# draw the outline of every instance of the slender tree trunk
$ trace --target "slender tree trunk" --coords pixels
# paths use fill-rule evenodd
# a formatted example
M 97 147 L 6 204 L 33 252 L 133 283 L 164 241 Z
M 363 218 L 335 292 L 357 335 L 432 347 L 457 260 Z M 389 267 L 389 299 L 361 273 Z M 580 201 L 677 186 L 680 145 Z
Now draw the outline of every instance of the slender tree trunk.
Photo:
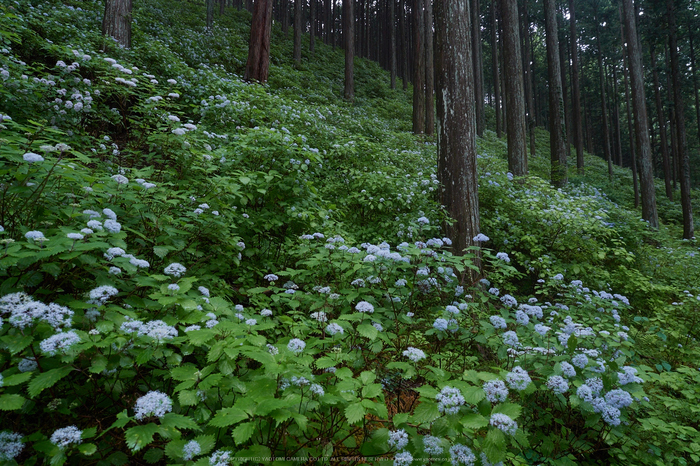
M 119 45 L 125 48 L 131 48 L 131 31 L 132 9 L 132 0 L 106 0 L 105 5 L 105 11 L 102 24 L 102 35 L 114 38 Z
M 317 31 L 316 24 L 316 17 L 317 13 L 316 12 L 317 8 L 316 4 L 317 0 L 310 0 L 310 6 L 309 35 L 310 33 L 309 40 L 309 49 L 310 53 L 314 53 L 315 49 L 315 43 L 316 29 Z
M 441 72 L 437 74 L 438 177 L 441 183 L 440 201 L 455 222 L 445 227 L 453 242 L 453 249 L 456 254 L 462 254 L 467 247 L 474 244 L 473 239 L 479 232 L 479 211 L 477 182 L 475 118 L 473 92 L 474 80 L 472 67 L 469 2 L 460 0 L 441 0 L 435 4 L 436 22 L 436 65 Z
M 575 10 L 575 0 L 569 0 L 569 5 L 571 45 L 571 62 L 572 110 L 573 141 L 576 151 L 577 169 L 579 174 L 584 174 L 584 168 L 583 139 L 581 116 L 581 101 L 579 77 L 579 69 L 578 46 Z
M 669 42 L 674 101 L 674 109 L 676 120 L 676 137 L 678 145 L 678 163 L 680 170 L 681 206 L 683 214 L 683 239 L 691 239 L 694 235 L 694 225 L 692 213 L 689 158 L 686 143 L 685 120 L 679 63 L 675 6 L 673 0 L 666 0 L 669 31 Z
M 425 9 L 424 13 L 425 19 L 425 77 L 425 106 L 426 110 L 425 117 L 425 134 L 430 135 L 434 134 L 435 122 L 434 91 L 434 62 L 433 39 L 433 15 L 432 0 L 425 0 Z
M 504 57 L 504 78 L 507 114 L 508 166 L 510 172 L 516 176 L 522 176 L 528 173 L 526 140 L 525 106 L 521 48 L 520 47 L 519 20 L 517 0 L 500 0 L 500 6 L 502 21 Z
M 622 29 L 621 39 L 623 46 L 624 61 L 623 70 L 625 90 L 625 95 L 627 111 L 627 118 L 632 169 L 634 197 L 634 204 L 635 208 L 639 207 L 640 203 L 637 162 L 635 138 L 634 128 L 630 98 L 627 69 L 628 59 L 627 50 L 625 44 L 624 32 Z M 622 11 L 620 5 L 620 15 L 622 21 Z
M 301 47 L 302 25 L 304 23 L 303 19 L 302 8 L 302 0 L 294 0 L 294 17 L 293 34 L 294 38 L 293 49 L 293 55 L 295 64 L 298 68 L 301 64 Z
M 502 125 L 500 109 L 501 103 L 499 73 L 498 45 L 497 36 L 498 27 L 497 22 L 497 0 L 492 0 L 491 9 L 491 14 L 492 30 L 491 34 L 492 68 L 492 76 L 494 88 L 494 105 L 496 121 L 496 131 L 498 139 L 502 137 Z
M 694 94 L 696 114 L 696 123 L 698 127 L 698 138 L 700 141 L 700 98 L 697 71 L 693 37 L 695 32 L 691 30 L 689 32 L 690 57 L 692 72 L 692 78 L 694 90 Z
M 483 58 L 481 40 L 480 0 L 471 0 L 471 10 L 472 54 L 473 62 L 475 99 L 476 129 L 478 137 L 483 137 L 485 126 L 484 103 L 484 88 L 483 65 Z
M 642 216 L 652 228 L 658 228 L 659 224 L 656 203 L 652 163 L 652 157 L 649 136 L 641 49 L 639 44 L 635 18 L 635 12 L 632 0 L 622 0 L 625 30 L 628 46 L 631 89 L 635 120 L 635 130 L 637 137 L 637 145 L 640 157 L 639 164 L 641 179 L 640 189 L 642 204 Z
M 224 15 L 225 11 L 226 4 L 226 0 L 219 0 L 219 15 L 222 16 Z
M 607 112 L 606 84 L 605 81 L 605 70 L 603 62 L 603 53 L 600 38 L 601 33 L 600 29 L 598 16 L 596 11 L 595 19 L 596 25 L 596 40 L 598 51 L 597 57 L 599 70 L 599 75 L 601 98 L 601 112 L 603 129 L 602 130 L 603 133 L 604 155 L 608 165 L 608 171 L 609 179 L 611 182 L 613 178 L 612 165 L 611 148 L 609 134 L 609 128 Z
M 354 25 L 353 0 L 343 0 L 343 36 L 345 56 L 345 75 L 344 96 L 345 100 L 352 102 L 354 98 Z
M 522 8 L 522 13 L 521 15 L 523 19 L 521 27 L 522 32 L 521 38 L 523 53 L 524 87 L 525 91 L 527 114 L 527 124 L 529 136 L 530 150 L 530 157 L 535 157 L 536 153 L 536 147 L 535 128 L 536 124 L 533 93 L 534 82 L 531 63 L 532 59 L 532 55 L 530 35 L 530 23 L 528 5 L 528 1 L 521 2 Z
M 392 90 L 396 89 L 397 65 L 397 54 L 396 31 L 395 0 L 388 0 L 389 4 L 390 40 L 390 85 Z
M 288 32 L 290 20 L 289 3 L 290 0 L 281 0 L 282 27 L 282 29 L 286 37 Z
M 562 82 L 561 77 L 560 50 L 558 38 L 557 12 L 554 0 L 544 0 L 547 57 L 548 67 L 549 99 L 549 119 L 551 162 L 551 184 L 556 187 L 563 187 L 567 182 L 566 139 L 564 120 Z
M 570 120 L 571 122 L 570 111 L 568 101 L 567 70 L 567 61 L 566 51 L 568 47 L 566 41 L 566 34 L 559 34 L 558 40 L 559 45 L 558 49 L 561 78 L 562 102 L 563 119 L 565 139 L 564 142 L 565 152 L 567 163 L 571 155 L 571 147 L 570 143 L 571 139 L 570 130 Z M 558 11 L 555 4 L 555 18 L 558 25 Z M 566 30 L 565 29 L 558 29 L 559 33 Z
M 413 94 L 413 134 L 423 134 L 425 130 L 426 109 L 425 104 L 425 59 L 423 33 L 424 28 L 423 11 L 423 0 L 413 0 L 413 37 L 414 51 L 413 49 L 414 65 Z
M 214 7 L 214 0 L 206 0 L 206 28 L 210 30 L 211 29 L 213 25 Z
M 263 83 L 267 81 L 269 70 L 270 38 L 272 15 L 272 0 L 256 0 L 251 24 L 251 33 L 249 45 L 249 51 L 244 78 L 247 81 L 256 81 Z
M 669 158 L 669 152 L 666 128 L 666 119 L 662 103 L 660 83 L 656 61 L 655 49 L 653 45 L 650 48 L 650 62 L 652 70 L 653 85 L 655 92 L 655 99 L 656 111 L 659 128 L 659 135 L 660 145 L 664 175 L 665 187 L 666 196 L 672 201 L 673 199 L 673 190 L 671 180 L 672 176 L 671 171 L 671 166 Z
M 615 135 L 615 142 L 616 164 L 621 167 L 623 166 L 622 157 L 621 129 L 620 124 L 620 105 L 618 88 L 617 67 L 613 62 L 612 69 L 613 91 L 614 96 L 613 107 L 613 124 Z

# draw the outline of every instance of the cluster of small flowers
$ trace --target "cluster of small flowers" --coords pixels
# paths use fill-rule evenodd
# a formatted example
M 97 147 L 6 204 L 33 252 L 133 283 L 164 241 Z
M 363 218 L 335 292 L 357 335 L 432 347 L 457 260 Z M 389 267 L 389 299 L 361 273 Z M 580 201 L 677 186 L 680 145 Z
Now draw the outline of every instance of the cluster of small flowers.
M 459 412 L 460 406 L 465 405 L 465 400 L 459 389 L 447 386 L 445 386 L 437 396 L 436 394 L 436 399 L 438 402 L 438 408 L 439 412 L 443 412 L 449 414 L 455 414 Z
M 155 417 L 162 418 L 167 413 L 172 412 L 172 400 L 165 394 L 159 391 L 149 391 L 147 394 L 138 398 L 135 407 L 135 419 L 140 420 L 150 417 Z
M 229 451 L 221 450 L 217 450 L 209 459 L 209 466 L 226 466 L 230 465 L 233 459 Z
M 569 387 L 567 380 L 560 376 L 555 375 L 550 377 L 547 382 L 547 386 L 555 393 L 560 394 L 566 393 L 568 391 Z
M 425 358 L 426 358 L 426 354 L 421 350 L 417 348 L 412 347 L 408 347 L 402 354 L 410 360 L 414 362 L 417 362 Z
M 192 440 L 183 446 L 183 451 L 182 456 L 185 461 L 189 461 L 193 459 L 193 458 L 201 453 L 201 446 L 196 440 Z
M 23 292 L 18 292 L 3 296 L 0 300 L 0 315 L 9 314 L 8 322 L 15 327 L 23 329 L 29 325 L 36 319 L 46 322 L 55 329 L 71 327 L 72 323 L 73 311 L 66 307 L 53 303 L 47 305 L 38 301 L 34 301 L 32 297 Z
M 431 456 L 437 456 L 442 454 L 444 450 L 441 439 L 434 436 L 427 435 L 423 437 L 423 441 L 424 449 L 425 453 Z
M 510 388 L 520 391 L 524 390 L 528 387 L 531 382 L 531 379 L 526 371 L 519 366 L 515 366 L 512 371 L 508 373 L 506 377 L 506 381 Z
M 493 426 L 499 429 L 505 433 L 511 435 L 515 435 L 518 426 L 516 422 L 511 418 L 505 414 L 501 413 L 495 413 L 491 415 L 489 423 Z
M 503 402 L 507 399 L 508 393 L 508 389 L 503 381 L 498 379 L 494 380 L 488 381 L 483 384 L 483 390 L 485 391 L 487 400 L 492 403 Z
M 80 444 L 82 441 L 82 431 L 73 425 L 63 428 L 57 429 L 52 435 L 50 439 L 51 443 L 57 446 L 62 450 L 72 444 Z
M 344 334 L 344 330 L 343 327 L 336 323 L 329 323 L 325 328 L 325 332 L 332 336 L 333 336 L 339 333 L 340 335 Z
M 293 338 L 295 339 L 290 340 L 287 346 L 288 350 L 296 354 L 299 354 L 305 350 L 306 344 L 303 340 L 297 338 Z
M 139 336 L 147 336 L 161 342 L 165 340 L 171 340 L 179 335 L 176 328 L 168 325 L 161 320 L 155 320 L 144 323 L 127 317 L 120 327 L 122 332 L 129 334 L 135 333 Z M 190 330 L 194 330 L 192 327 Z
M 80 342 L 81 338 L 73 331 L 69 331 L 67 332 L 60 332 L 40 342 L 40 350 L 44 353 L 50 356 L 56 355 L 57 353 L 66 354 L 72 346 Z
M 0 434 L 0 461 L 6 461 L 8 462 L 12 460 L 20 454 L 24 447 L 22 434 L 8 431 L 2 431 Z
M 374 312 L 374 307 L 371 303 L 364 301 L 360 301 L 355 307 L 355 309 L 359 312 L 364 313 L 368 313 L 370 314 Z
M 182 265 L 178 263 L 171 263 L 171 264 L 167 266 L 164 270 L 164 274 L 173 276 L 177 278 L 181 277 L 186 271 L 186 268 Z

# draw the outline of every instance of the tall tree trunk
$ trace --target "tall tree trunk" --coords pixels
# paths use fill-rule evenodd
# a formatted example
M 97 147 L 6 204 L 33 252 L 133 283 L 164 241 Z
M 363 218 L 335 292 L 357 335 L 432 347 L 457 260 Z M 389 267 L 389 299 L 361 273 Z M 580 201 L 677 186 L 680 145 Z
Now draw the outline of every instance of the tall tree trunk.
M 562 104 L 564 131 L 565 138 L 564 142 L 565 152 L 567 163 L 571 155 L 571 147 L 570 143 L 571 139 L 570 128 L 570 123 L 571 119 L 568 101 L 567 76 L 567 56 L 566 51 L 568 48 L 566 41 L 566 35 L 561 33 L 566 30 L 565 29 L 558 29 L 559 35 L 562 36 L 559 41 L 559 47 L 558 49 L 561 78 Z M 558 11 L 555 4 L 555 18 L 558 25 Z
M 694 90 L 694 94 L 696 114 L 696 123 L 698 127 L 698 139 L 700 139 L 700 99 L 696 62 L 694 44 L 693 38 L 694 34 L 694 30 L 690 30 L 689 33 L 690 57 L 692 72 L 692 78 Z
M 606 85 L 605 80 L 605 70 L 603 62 L 603 53 L 600 38 L 601 33 L 600 28 L 599 21 L 596 10 L 595 20 L 596 24 L 596 30 L 597 56 L 599 71 L 599 75 L 601 98 L 601 113 L 602 117 L 603 133 L 604 155 L 608 165 L 608 173 L 609 179 L 611 182 L 613 178 L 612 165 L 611 148 L 610 144 L 608 119 L 607 112 Z
M 310 17 L 309 26 L 310 24 L 309 33 L 310 34 L 309 41 L 309 51 L 314 54 L 315 48 L 315 43 L 316 29 L 317 31 L 316 24 L 316 11 L 317 7 L 316 6 L 317 0 L 310 0 Z
M 492 24 L 491 41 L 492 76 L 494 88 L 494 104 L 496 123 L 496 133 L 498 138 L 502 138 L 502 125 L 500 109 L 501 103 L 499 73 L 498 45 L 497 34 L 498 29 L 497 20 L 497 0 L 492 0 L 491 9 L 491 20 Z
M 678 146 L 678 163 L 680 170 L 681 206 L 683 214 L 683 239 L 691 239 L 694 235 L 694 225 L 692 212 L 689 157 L 686 145 L 686 139 L 685 120 L 679 63 L 675 6 L 673 0 L 666 0 L 669 31 L 669 42 L 674 101 L 674 109 L 676 120 L 676 135 Z
M 638 177 L 638 168 L 636 149 L 634 127 L 632 113 L 628 80 L 628 74 L 627 70 L 628 58 L 624 35 L 624 31 L 621 30 L 621 40 L 623 44 L 624 63 L 623 68 L 625 91 L 625 95 L 627 111 L 627 118 L 632 170 L 633 178 L 634 204 L 635 208 L 639 207 L 640 199 Z M 620 5 L 620 16 L 622 21 L 622 11 Z
M 623 166 L 622 157 L 621 131 L 620 124 L 620 105 L 618 89 L 617 70 L 617 66 L 613 62 L 612 67 L 613 93 L 614 95 L 613 104 L 613 125 L 615 136 L 615 146 L 616 164 L 621 167 Z
M 656 61 L 655 49 L 653 45 L 650 48 L 650 62 L 652 70 L 653 85 L 655 92 L 655 101 L 657 117 L 659 128 L 660 147 L 661 151 L 665 185 L 665 192 L 668 199 L 673 201 L 673 190 L 671 182 L 672 176 L 666 128 L 666 118 L 662 103 L 660 83 Z
M 354 99 L 354 53 L 355 49 L 354 44 L 354 23 L 353 0 L 343 0 L 342 7 L 343 5 L 343 36 L 345 56 L 345 72 L 344 95 L 345 100 L 352 102 Z
M 102 35 L 114 38 L 119 45 L 125 48 L 131 48 L 131 31 L 132 9 L 132 0 L 106 0 L 105 5 L 105 11 L 102 24 Z
M 301 47 L 302 25 L 304 23 L 303 19 L 302 8 L 302 0 L 294 0 L 294 26 L 293 33 L 294 37 L 293 48 L 293 55 L 295 64 L 298 68 L 301 64 Z
M 282 29 L 286 37 L 289 29 L 290 16 L 289 7 L 289 0 L 281 0 L 281 5 Z
M 642 216 L 652 228 L 658 228 L 659 224 L 656 203 L 651 150 L 649 136 L 641 49 L 639 44 L 635 18 L 635 12 L 632 0 L 623 0 L 623 12 L 629 57 L 630 76 L 635 122 L 635 130 L 637 138 L 637 145 L 639 152 L 639 164 L 641 179 L 640 189 L 642 204 Z
M 528 174 L 526 138 L 525 105 L 521 50 L 520 45 L 519 20 L 517 0 L 500 0 L 500 6 L 502 22 L 504 58 L 504 79 L 506 99 L 507 115 L 508 165 L 509 171 L 516 176 L 522 176 Z
M 224 15 L 225 11 L 226 4 L 226 0 L 219 0 L 219 15 L 222 16 Z
M 453 242 L 453 249 L 456 254 L 462 254 L 467 247 L 474 244 L 473 239 L 479 232 L 479 211 L 477 182 L 475 121 L 472 60 L 471 56 L 472 50 L 469 25 L 470 23 L 469 2 L 460 0 L 441 0 L 435 4 L 436 24 L 436 65 L 440 71 L 437 75 L 438 177 L 441 183 L 440 201 L 455 222 L 445 227 Z
M 434 134 L 435 122 L 434 91 L 434 62 L 433 39 L 433 15 L 432 0 L 425 0 L 425 9 L 424 13 L 425 25 L 424 32 L 425 30 L 425 98 L 425 106 L 426 110 L 425 115 L 425 134 L 430 135 Z
M 521 41 L 523 49 L 523 56 L 524 84 L 526 103 L 526 118 L 529 136 L 530 150 L 530 157 L 535 157 L 536 153 L 536 145 L 535 128 L 536 124 L 533 91 L 534 83 L 531 63 L 532 59 L 532 55 L 530 35 L 530 23 L 528 5 L 528 1 L 521 2 L 522 8 Z
M 579 77 L 579 64 L 575 9 L 575 0 L 569 0 L 569 5 L 571 45 L 571 75 L 572 97 L 572 120 L 573 140 L 576 151 L 577 169 L 579 174 L 584 174 L 583 135 L 581 117 L 581 101 Z
M 471 15 L 472 51 L 474 78 L 476 127 L 477 135 L 483 137 L 485 126 L 484 103 L 484 88 L 483 65 L 483 58 L 481 40 L 480 0 L 471 0 Z
M 560 52 L 555 0 L 544 0 L 547 57 L 548 67 L 549 99 L 549 120 L 551 163 L 551 184 L 556 187 L 563 187 L 567 182 L 566 137 L 564 122 L 563 95 L 561 75 Z
M 425 59 L 423 33 L 424 28 L 423 11 L 423 0 L 413 0 L 412 10 L 413 20 L 413 41 L 414 47 L 413 51 L 414 63 L 413 96 L 413 134 L 422 134 L 425 130 L 425 116 L 426 111 L 425 102 Z
M 272 15 L 272 0 L 256 0 L 251 24 L 251 33 L 249 45 L 249 51 L 244 78 L 247 81 L 256 81 L 263 83 L 267 81 L 269 70 L 270 38 Z
M 206 0 L 206 28 L 210 30 L 211 29 L 213 25 L 214 7 L 214 0 Z
M 390 85 L 392 90 L 396 89 L 397 65 L 397 54 L 396 27 L 395 23 L 396 19 L 395 10 L 395 0 L 388 0 L 389 4 L 390 40 Z

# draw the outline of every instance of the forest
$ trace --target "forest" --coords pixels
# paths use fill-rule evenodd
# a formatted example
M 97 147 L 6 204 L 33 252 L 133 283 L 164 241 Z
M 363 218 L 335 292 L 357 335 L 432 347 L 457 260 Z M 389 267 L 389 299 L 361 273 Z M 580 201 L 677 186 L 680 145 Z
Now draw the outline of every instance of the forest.
M 700 246 L 693 231 L 700 184 L 700 3 L 690 0 L 2 0 L 0 12 L 0 465 L 395 465 L 700 465 Z

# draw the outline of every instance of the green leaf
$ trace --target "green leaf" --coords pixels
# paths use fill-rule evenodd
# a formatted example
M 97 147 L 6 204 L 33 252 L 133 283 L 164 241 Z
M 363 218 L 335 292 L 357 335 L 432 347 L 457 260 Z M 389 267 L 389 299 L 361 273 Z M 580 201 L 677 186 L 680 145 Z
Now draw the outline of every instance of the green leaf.
M 171 248 L 160 246 L 153 246 L 153 251 L 159 258 L 163 259 L 168 253 L 170 249 Z
M 256 427 L 256 423 L 252 421 L 238 425 L 233 431 L 233 438 L 237 445 L 240 445 L 249 440 L 255 431 Z
M 179 414 L 171 413 L 167 413 L 162 417 L 160 422 L 162 426 L 178 429 L 201 430 L 197 423 L 190 417 Z
M 407 413 L 396 413 L 393 417 L 392 421 L 395 428 L 396 427 L 400 427 L 400 426 L 408 421 L 409 414 Z
M 164 455 L 164 451 L 162 449 L 158 448 L 153 448 L 149 450 L 144 454 L 144 459 L 150 464 L 154 464 L 158 462 L 162 459 Z
M 153 439 L 154 434 L 159 430 L 159 426 L 153 423 L 151 423 L 144 425 L 128 428 L 125 434 L 128 447 L 133 451 L 138 451 L 147 445 L 150 444 Z
M 492 427 L 488 432 L 482 446 L 482 449 L 491 463 L 496 463 L 505 459 L 506 453 L 506 447 L 505 436 L 502 431 L 494 427 Z
M 492 413 L 500 413 L 504 414 L 508 416 L 512 419 L 515 419 L 520 416 L 522 409 L 520 405 L 512 403 L 504 403 L 498 405 L 494 407 Z
M 22 408 L 26 400 L 21 395 L 15 394 L 4 394 L 0 396 L 0 410 L 4 411 L 17 410 Z
M 368 339 L 373 340 L 377 337 L 378 331 L 375 327 L 368 323 L 365 323 L 358 326 L 357 329 L 359 334 Z
M 362 396 L 365 398 L 374 398 L 378 396 L 382 393 L 383 389 L 382 384 L 371 384 L 365 385 L 362 389 Z
M 329 357 L 322 357 L 315 361 L 316 367 L 319 369 L 324 369 L 335 366 L 337 364 L 335 360 Z
M 467 404 L 475 405 L 485 398 L 485 393 L 483 389 L 479 387 L 466 387 L 461 390 Z
M 345 410 L 345 414 L 347 419 L 350 424 L 354 424 L 363 420 L 366 413 L 366 408 L 359 402 L 355 402 L 357 403 L 352 403 L 347 406 Z
M 33 337 L 30 335 L 13 334 L 15 335 L 6 335 L 0 338 L 0 340 L 4 346 L 6 346 L 9 351 L 12 355 L 17 353 L 23 350 L 32 343 Z
M 475 413 L 473 413 L 465 416 L 460 419 L 460 423 L 464 426 L 470 429 L 476 429 L 474 430 L 480 429 L 489 425 L 489 420 L 485 417 Z
M 25 372 L 23 373 L 15 374 L 4 378 L 3 383 L 5 387 L 18 385 L 23 383 L 32 377 L 33 372 Z
M 376 379 L 376 375 L 374 372 L 368 371 L 363 371 L 360 375 L 360 379 L 363 385 L 364 385 L 368 384 L 372 382 Z
M 196 406 L 200 401 L 195 391 L 193 390 L 184 390 L 178 393 L 178 397 L 179 401 L 182 406 Z
M 343 368 L 339 368 L 335 373 L 335 376 L 340 379 L 345 379 L 353 377 L 353 373 L 350 369 L 346 367 L 341 367 Z
M 83 454 L 87 456 L 89 456 L 95 453 L 97 449 L 96 445 L 91 443 L 86 443 L 88 444 L 83 444 L 78 447 L 78 450 Z
M 412 417 L 412 422 L 419 424 L 429 423 L 441 416 L 436 403 L 431 401 L 422 401 L 416 408 Z
M 290 401 L 276 398 L 268 398 L 260 402 L 257 407 L 255 413 L 258 416 L 265 416 L 273 411 L 278 409 L 290 407 Z
M 65 366 L 58 368 L 42 373 L 34 378 L 28 385 L 28 393 L 32 398 L 36 396 L 45 389 L 51 387 L 74 370 L 72 366 Z
M 241 409 L 234 407 L 230 407 L 219 410 L 211 421 L 209 421 L 209 425 L 215 427 L 227 427 L 231 425 L 236 424 L 248 418 L 248 415 Z

